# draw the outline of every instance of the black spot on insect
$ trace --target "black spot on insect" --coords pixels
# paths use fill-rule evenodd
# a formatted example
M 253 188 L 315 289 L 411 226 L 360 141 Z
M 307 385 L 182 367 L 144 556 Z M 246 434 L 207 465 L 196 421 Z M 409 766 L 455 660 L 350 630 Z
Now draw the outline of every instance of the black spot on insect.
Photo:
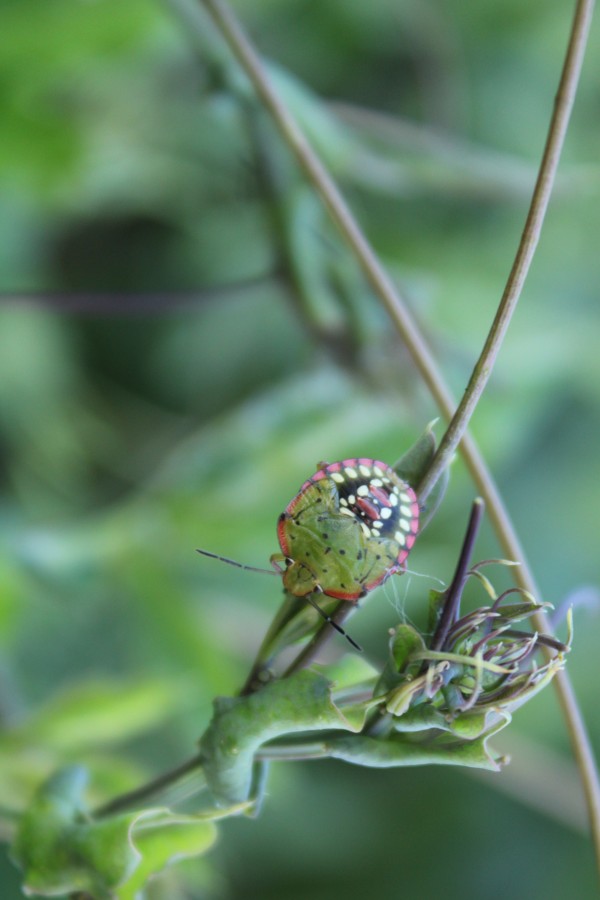
M 325 555 L 326 555 L 331 552 L 332 549 L 331 546 L 329 546 L 325 549 L 324 554 Z
M 327 540 L 329 536 L 328 533 L 322 533 L 322 538 L 326 540 Z
M 376 560 L 381 560 L 381 558 L 382 558 L 380 554 L 377 554 L 376 556 Z
M 357 560 L 361 560 L 363 558 L 363 554 L 362 550 L 359 550 L 357 554 Z
M 341 548 L 340 549 L 339 551 L 340 555 L 345 555 L 346 552 L 345 549 Z

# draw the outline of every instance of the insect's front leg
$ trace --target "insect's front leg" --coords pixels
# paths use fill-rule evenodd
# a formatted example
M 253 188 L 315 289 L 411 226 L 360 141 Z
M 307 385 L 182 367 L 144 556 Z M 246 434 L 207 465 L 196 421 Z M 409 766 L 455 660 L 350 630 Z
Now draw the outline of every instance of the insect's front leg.
M 270 563 L 273 568 L 277 574 L 283 574 L 286 569 L 288 561 L 284 555 L 280 553 L 273 553 L 270 558 Z

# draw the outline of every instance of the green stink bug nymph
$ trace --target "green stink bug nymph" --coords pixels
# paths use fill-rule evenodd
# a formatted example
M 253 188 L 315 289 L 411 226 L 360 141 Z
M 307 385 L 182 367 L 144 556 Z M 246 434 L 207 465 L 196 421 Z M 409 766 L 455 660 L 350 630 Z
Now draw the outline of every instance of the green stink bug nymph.
M 275 573 L 282 575 L 284 587 L 291 595 L 308 600 L 325 619 L 354 645 L 359 646 L 313 601 L 312 594 L 318 592 L 337 599 L 355 602 L 382 583 L 391 575 L 401 571 L 418 533 L 419 504 L 414 490 L 385 463 L 369 458 L 353 458 L 329 464 L 321 463 L 316 473 L 304 483 L 278 519 L 277 530 L 281 553 L 270 557 Z M 205 551 L 199 552 L 251 571 L 263 571 Z
M 282 573 L 284 585 L 290 593 L 300 597 L 318 591 L 335 598 L 355 602 L 401 569 L 414 543 L 418 529 L 419 505 L 414 491 L 387 464 L 368 458 L 353 458 L 330 464 L 322 464 L 318 471 L 304 483 L 278 520 L 278 537 L 286 566 Z M 274 556 L 271 561 L 276 565 L 280 557 Z

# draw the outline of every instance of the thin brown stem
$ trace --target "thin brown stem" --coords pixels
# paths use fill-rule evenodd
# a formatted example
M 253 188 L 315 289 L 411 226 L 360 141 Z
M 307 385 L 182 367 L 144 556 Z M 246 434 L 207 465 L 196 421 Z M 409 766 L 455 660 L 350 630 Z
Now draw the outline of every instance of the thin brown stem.
M 458 445 L 479 492 L 484 499 L 499 541 L 506 555 L 522 562 L 515 574 L 519 586 L 539 596 L 517 535 L 489 471 L 474 442 L 465 430 L 481 392 L 479 385 L 482 378 L 485 385 L 533 255 L 576 90 L 595 0 L 579 0 L 576 6 L 569 43 L 549 135 L 532 203 L 533 213 L 528 216 L 521 243 L 505 293 L 510 299 L 499 312 L 483 352 L 489 353 L 491 341 L 492 354 L 483 366 L 477 365 L 473 375 L 470 394 L 475 384 L 478 393 L 474 404 L 468 398 L 459 423 L 444 442 L 445 466 L 451 453 L 449 447 Z M 202 0 L 217 27 L 248 76 L 265 107 L 269 110 L 283 137 L 348 243 L 365 276 L 387 311 L 441 412 L 448 421 L 454 416 L 455 404 L 432 355 L 409 311 L 357 223 L 334 182 L 314 152 L 290 113 L 272 88 L 259 58 L 234 15 L 223 0 Z M 558 673 L 554 681 L 583 783 L 598 866 L 600 871 L 600 788 L 590 743 L 567 675 L 564 670 Z M 541 631 L 550 631 L 545 615 L 537 614 L 536 627 Z M 430 476 L 433 484 L 441 468 Z M 431 484 L 423 484 L 423 490 L 431 489 Z
M 570 38 L 538 173 L 528 212 L 515 258 L 498 309 L 481 353 L 462 398 L 442 439 L 429 469 L 418 488 L 419 498 L 424 500 L 452 458 L 487 384 L 521 293 L 538 244 L 553 188 L 579 81 L 593 9 L 593 2 L 580 1 L 577 5 Z

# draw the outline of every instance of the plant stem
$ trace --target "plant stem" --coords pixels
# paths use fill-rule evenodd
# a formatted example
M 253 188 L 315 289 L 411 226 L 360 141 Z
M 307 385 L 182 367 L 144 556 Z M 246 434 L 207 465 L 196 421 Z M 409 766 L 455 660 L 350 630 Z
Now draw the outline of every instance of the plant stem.
M 448 465 L 464 433 L 488 381 L 521 293 L 540 238 L 543 223 L 549 204 L 575 98 L 589 32 L 594 4 L 593 0 L 578 0 L 570 37 L 536 181 L 518 248 L 493 322 L 466 389 L 435 454 L 432 464 L 419 486 L 418 495 L 424 500 L 442 472 Z
M 288 667 L 282 677 L 287 677 L 298 671 L 307 667 L 315 660 L 322 647 L 334 634 L 333 630 L 329 622 L 323 622 L 320 628 Z M 340 601 L 331 616 L 331 618 L 336 624 L 341 625 L 345 618 L 357 607 L 348 601 Z
M 577 86 L 594 7 L 594 0 L 579 0 L 576 5 L 569 42 L 539 175 L 520 245 L 497 315 L 449 435 L 442 441 L 443 449 L 434 469 L 420 489 L 428 492 L 458 445 L 479 492 L 484 499 L 500 544 L 508 557 L 522 561 L 515 573 L 515 581 L 524 589 L 539 596 L 519 540 L 493 480 L 474 442 L 465 430 L 487 380 L 524 282 L 539 235 Z M 273 117 L 284 139 L 349 245 L 365 276 L 387 311 L 441 412 L 448 421 L 453 418 L 455 404 L 430 351 L 410 313 L 357 223 L 337 187 L 291 115 L 271 86 L 259 58 L 230 9 L 223 0 L 202 0 L 217 27 L 248 76 L 260 98 Z M 600 872 L 600 788 L 590 743 L 567 675 L 563 669 L 556 676 L 554 681 L 583 784 L 598 867 Z M 545 615 L 538 613 L 535 620 L 539 631 L 550 631 Z
M 121 794 L 95 810 L 93 814 L 95 818 L 100 818 L 136 808 L 141 804 L 160 794 L 166 789 L 176 784 L 184 777 L 202 769 L 203 759 L 199 753 L 192 757 L 176 767 L 165 772 L 156 778 L 131 791 Z
M 485 507 L 481 498 L 477 498 L 473 504 L 467 530 L 454 574 L 451 582 L 445 593 L 445 600 L 442 612 L 430 645 L 430 650 L 435 651 L 441 650 L 448 635 L 449 630 L 458 617 L 458 613 L 464 585 L 468 576 L 468 570 L 473 548 L 481 523 Z

